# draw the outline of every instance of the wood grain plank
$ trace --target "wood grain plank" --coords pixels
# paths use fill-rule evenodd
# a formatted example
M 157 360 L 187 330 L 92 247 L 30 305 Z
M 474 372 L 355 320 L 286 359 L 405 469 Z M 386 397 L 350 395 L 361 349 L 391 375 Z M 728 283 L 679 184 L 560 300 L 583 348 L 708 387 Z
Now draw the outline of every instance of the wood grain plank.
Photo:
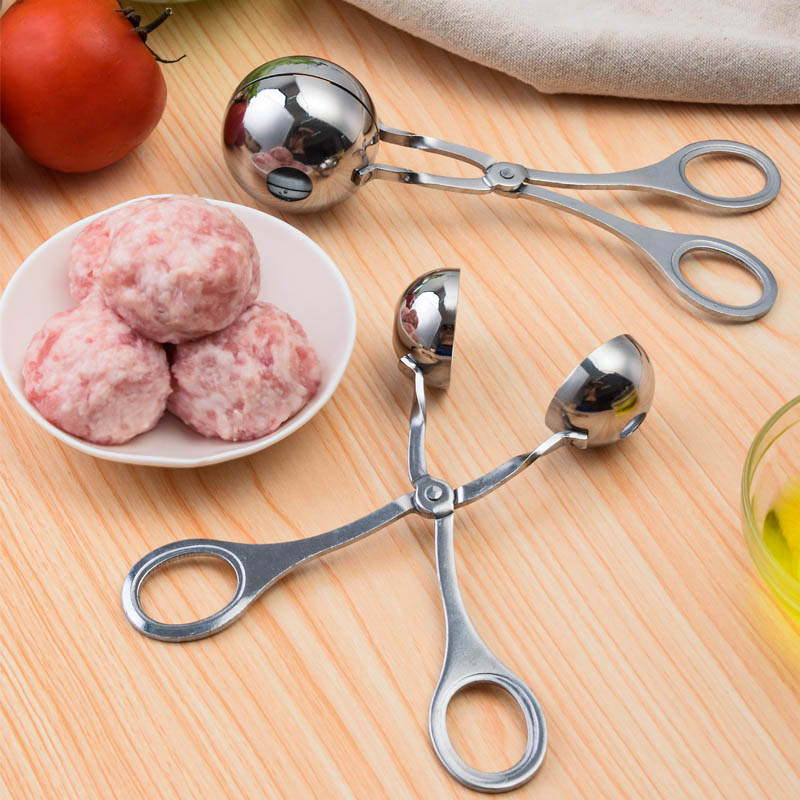
M 605 452 L 558 452 L 493 496 L 457 513 L 457 553 L 465 601 L 487 643 L 537 692 L 549 720 L 550 750 L 541 774 L 518 794 L 533 797 L 795 798 L 800 792 L 800 630 L 774 602 L 752 566 L 740 531 L 739 478 L 747 446 L 770 413 L 798 391 L 797 298 L 800 294 L 800 112 L 795 108 L 707 106 L 537 94 L 532 88 L 409 37 L 336 0 L 211 0 L 182 6 L 159 32 L 159 51 L 189 57 L 165 70 L 170 95 L 164 119 L 149 140 L 129 157 L 95 175 L 59 175 L 33 165 L 3 133 L 0 280 L 4 286 L 30 250 L 73 221 L 134 196 L 179 191 L 252 204 L 226 172 L 219 148 L 219 116 L 238 78 L 263 60 L 295 52 L 318 54 L 350 68 L 369 87 L 383 120 L 545 169 L 608 171 L 650 163 L 694 139 L 732 137 L 759 146 L 776 159 L 785 182 L 779 198 L 759 213 L 731 217 L 636 193 L 580 192 L 578 197 L 643 224 L 728 238 L 755 252 L 775 270 L 782 291 L 771 314 L 753 325 L 725 326 L 694 317 L 672 301 L 631 248 L 584 222 L 536 205 L 373 183 L 345 204 L 317 216 L 285 218 L 321 245 L 340 266 L 355 296 L 360 328 L 351 364 L 335 396 L 314 420 L 290 438 L 247 460 L 193 471 L 166 471 L 98 462 L 71 451 L 30 423 L 4 387 L 0 392 L 0 587 L 0 785 L 10 797 L 467 797 L 439 766 L 427 738 L 427 709 L 443 655 L 443 627 L 429 522 L 414 517 L 292 574 L 219 637 L 178 647 L 147 640 L 132 632 L 119 609 L 119 585 L 129 566 L 149 549 L 184 536 L 221 536 L 255 542 L 280 541 L 329 529 L 407 490 L 404 454 L 410 387 L 397 369 L 389 340 L 394 299 L 415 274 L 442 264 L 464 269 L 456 361 L 450 390 L 430 400 L 430 469 L 458 484 L 544 438 L 543 411 L 564 374 L 599 342 L 624 330 L 640 339 L 658 372 L 655 406 L 640 434 Z M 518 719 L 487 693 L 463 705 L 455 716 L 461 748 L 477 764 L 507 764 L 522 746 Z M 215 572 L 166 575 L 151 600 L 166 617 L 195 613 L 223 584 Z M 750 172 L 728 161 L 698 167 L 697 178 L 722 191 L 749 185 Z M 388 146 L 380 156 L 391 163 L 467 176 L 470 167 Z M 698 281 L 714 286 L 723 273 L 711 264 L 697 267 Z M 747 283 L 728 275 L 729 292 L 744 292 Z

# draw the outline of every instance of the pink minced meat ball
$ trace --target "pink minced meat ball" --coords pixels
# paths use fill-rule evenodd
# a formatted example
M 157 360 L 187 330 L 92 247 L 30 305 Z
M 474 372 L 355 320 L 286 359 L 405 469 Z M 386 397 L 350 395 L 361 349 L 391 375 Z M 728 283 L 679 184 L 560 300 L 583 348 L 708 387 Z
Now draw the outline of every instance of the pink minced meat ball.
M 168 402 L 168 409 L 188 425 L 203 435 L 233 441 L 254 439 L 269 434 L 304 407 L 320 385 L 320 363 L 300 324 L 287 314 L 271 304 L 255 303 L 226 329 L 200 340 L 176 346 L 172 365 L 173 391 Z
M 46 419 L 68 433 L 99 444 L 119 444 L 155 426 L 164 412 L 171 388 L 169 368 L 164 348 L 136 333 L 112 311 L 106 307 L 96 292 L 75 308 L 53 315 L 33 338 L 27 349 L 23 366 L 24 391 L 27 398 Z
M 150 199 L 144 199 L 101 215 L 80 232 L 72 244 L 68 258 L 68 273 L 70 294 L 76 302 L 80 302 L 97 288 L 97 274 L 107 259 L 112 235 L 118 225 L 133 211 L 154 201 Z
M 107 258 L 99 273 L 99 285 L 106 303 L 136 331 L 155 341 L 176 343 L 191 340 L 217 331 L 231 324 L 257 297 L 260 285 L 259 257 L 253 238 L 243 223 L 227 209 L 194 197 L 173 196 L 158 199 L 129 213 L 113 233 Z
M 95 274 L 105 261 L 109 247 L 110 228 L 109 223 L 109 215 L 103 215 L 91 223 L 80 233 L 71 246 L 68 261 L 69 290 L 73 299 L 79 302 L 86 298 L 96 286 Z

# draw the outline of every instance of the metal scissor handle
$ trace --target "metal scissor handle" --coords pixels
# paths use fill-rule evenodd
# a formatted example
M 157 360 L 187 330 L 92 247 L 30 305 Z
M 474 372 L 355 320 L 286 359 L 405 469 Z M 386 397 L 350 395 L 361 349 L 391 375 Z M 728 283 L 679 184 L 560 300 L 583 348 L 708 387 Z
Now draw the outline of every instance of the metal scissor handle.
M 509 197 L 531 199 L 582 217 L 616 234 L 643 250 L 658 274 L 675 294 L 688 305 L 723 321 L 745 322 L 757 319 L 769 311 L 777 298 L 777 283 L 772 273 L 760 259 L 736 244 L 712 237 L 677 234 L 635 224 L 575 198 L 563 195 L 544 187 L 603 189 L 621 188 L 656 192 L 722 208 L 750 211 L 764 206 L 775 198 L 782 183 L 775 163 L 760 150 L 747 144 L 724 140 L 711 140 L 689 144 L 656 164 L 634 170 L 603 174 L 558 173 L 534 170 L 509 162 L 498 162 L 486 153 L 447 141 L 397 130 L 380 125 L 380 138 L 390 143 L 448 156 L 484 169 L 484 176 L 477 178 L 449 177 L 380 164 L 370 164 L 354 172 L 353 180 L 359 185 L 376 178 L 443 190 L 481 194 L 497 191 Z M 685 278 L 680 267 L 681 258 L 693 251 L 713 251 L 729 256 L 754 275 L 762 287 L 761 297 L 754 303 L 738 306 L 716 300 L 695 289 Z M 726 153 L 742 157 L 754 163 L 764 174 L 767 183 L 760 191 L 743 197 L 720 197 L 700 191 L 686 177 L 686 165 L 699 155 Z
M 171 543 L 153 550 L 134 565 L 125 578 L 122 589 L 123 610 L 132 626 L 142 634 L 164 641 L 179 642 L 207 637 L 222 630 L 238 618 L 254 600 L 279 579 L 300 564 L 372 533 L 414 510 L 412 492 L 357 520 L 325 533 L 303 539 L 260 545 L 205 539 L 189 539 Z M 219 611 L 202 619 L 186 623 L 163 623 L 152 618 L 143 609 L 140 599 L 141 586 L 155 570 L 176 559 L 194 556 L 212 556 L 225 560 L 235 572 L 237 583 L 232 599 Z
M 425 456 L 426 417 L 425 384 L 422 370 L 411 355 L 400 360 L 414 375 L 415 390 L 410 418 L 408 458 L 409 475 L 416 488 L 418 511 L 435 518 L 435 545 L 438 580 L 445 614 L 446 639 L 443 666 L 429 709 L 429 731 L 434 750 L 446 770 L 456 779 L 472 789 L 487 792 L 500 792 L 517 788 L 532 778 L 541 765 L 546 751 L 546 724 L 541 707 L 529 687 L 495 656 L 477 632 L 464 605 L 459 588 L 454 553 L 454 510 L 459 490 L 454 490 L 442 481 L 431 478 L 427 471 Z M 497 772 L 486 772 L 470 766 L 458 755 L 449 737 L 446 718 L 449 703 L 458 692 L 471 685 L 495 684 L 509 693 L 519 706 L 526 722 L 527 734 L 525 751 L 519 761 L 510 768 Z M 472 492 L 466 502 L 476 500 L 478 492 Z M 491 479 L 484 478 L 480 487 L 487 487 Z M 538 452 L 527 461 L 531 463 L 542 453 Z M 429 488 L 437 488 L 435 495 L 427 494 Z M 503 475 L 504 481 L 511 475 Z
M 748 322 L 764 316 L 772 307 L 777 297 L 777 283 L 773 274 L 765 264 L 753 254 L 736 244 L 713 237 L 669 232 L 643 226 L 623 219 L 575 198 L 565 196 L 540 186 L 525 185 L 510 193 L 512 197 L 523 197 L 565 210 L 590 221 L 621 237 L 643 250 L 659 277 L 666 280 L 668 288 L 681 300 L 717 319 L 732 322 Z M 738 306 L 716 300 L 695 289 L 683 275 L 680 264 L 683 257 L 694 251 L 708 251 L 720 253 L 731 258 L 751 273 L 759 282 L 762 292 L 758 300 L 750 304 Z
M 778 288 L 775 277 L 766 265 L 750 252 L 730 242 L 712 237 L 658 232 L 660 236 L 652 244 L 666 244 L 663 256 L 656 263 L 664 271 L 669 282 L 688 303 L 712 316 L 725 321 L 744 322 L 755 320 L 768 312 L 776 300 Z M 742 306 L 737 306 L 721 302 L 699 291 L 687 281 L 681 268 L 681 260 L 691 252 L 710 252 L 723 254 L 734 260 L 752 274 L 758 281 L 761 287 L 761 296 L 756 302 Z M 647 254 L 653 258 L 652 250 L 646 249 Z
M 446 641 L 444 663 L 432 700 L 429 713 L 429 727 L 432 743 L 441 762 L 453 777 L 471 788 L 486 792 L 499 792 L 511 790 L 530 780 L 542 764 L 547 746 L 546 723 L 539 703 L 532 691 L 492 653 L 476 631 L 463 604 L 456 573 L 453 540 L 453 513 L 436 520 L 436 547 L 437 569 L 446 622 Z M 492 684 L 508 692 L 520 707 L 526 723 L 527 732 L 525 750 L 518 762 L 509 768 L 498 772 L 486 772 L 471 767 L 459 756 L 452 744 L 447 729 L 446 714 L 450 702 L 458 692 L 468 687 L 483 684 Z
M 447 624 L 446 654 L 440 678 L 432 699 L 429 715 L 430 736 L 437 756 L 450 774 L 465 785 L 481 791 L 499 792 L 516 788 L 531 778 L 541 765 L 546 749 L 546 726 L 541 707 L 530 689 L 495 657 L 477 634 L 468 616 L 458 589 L 453 549 L 453 513 L 436 521 L 437 565 Z M 222 630 L 236 620 L 255 599 L 280 578 L 300 563 L 367 535 L 411 511 L 413 494 L 409 494 L 360 520 L 320 536 L 276 544 L 258 545 L 203 539 L 188 539 L 157 548 L 134 565 L 123 583 L 122 600 L 124 611 L 131 625 L 142 634 L 164 641 L 181 642 L 207 637 Z M 518 703 L 526 721 L 527 739 L 523 757 L 511 768 L 494 773 L 474 769 L 460 758 L 451 743 L 446 726 L 447 707 L 456 693 L 470 685 L 491 683 L 507 691 Z M 203 619 L 186 623 L 162 623 L 150 617 L 142 608 L 139 595 L 142 584 L 153 571 L 175 559 L 202 555 L 218 557 L 226 561 L 234 570 L 237 580 L 234 596 L 221 610 Z
M 224 629 L 239 617 L 255 598 L 269 586 L 285 569 L 280 569 L 284 559 L 277 558 L 273 570 L 267 570 L 264 547 L 272 549 L 271 545 L 256 545 L 205 539 L 188 539 L 168 544 L 154 550 L 135 564 L 126 577 L 122 591 L 122 603 L 124 611 L 131 625 L 140 632 L 150 637 L 166 641 L 188 641 L 205 637 Z M 210 556 L 222 559 L 229 564 L 234 571 L 237 583 L 233 597 L 224 607 L 215 613 L 202 619 L 186 623 L 163 623 L 152 618 L 143 610 L 140 600 L 141 585 L 154 571 L 171 561 L 182 558 L 199 556 Z M 271 572 L 274 576 L 265 578 L 265 572 Z M 280 552 L 281 544 L 276 549 Z
M 641 168 L 613 173 L 593 174 L 551 172 L 528 169 L 526 180 L 532 184 L 565 188 L 584 189 L 627 189 L 652 192 L 680 198 L 715 207 L 741 211 L 753 211 L 773 201 L 781 188 L 781 177 L 776 165 L 764 152 L 748 144 L 726 140 L 707 140 L 686 145 L 661 161 Z M 700 156 L 725 154 L 740 157 L 757 166 L 765 178 L 765 184 L 762 189 L 749 195 L 734 197 L 719 196 L 704 192 L 694 186 L 686 176 L 686 168 L 689 162 Z
M 131 569 L 124 580 L 121 596 L 123 610 L 131 625 L 142 634 L 164 641 L 179 642 L 203 638 L 221 631 L 233 622 L 268 588 L 299 564 L 362 538 L 415 510 L 414 499 L 416 493 L 412 492 L 361 518 L 320 535 L 298 540 L 260 545 L 209 539 L 187 539 L 174 542 L 155 549 L 139 560 Z M 222 559 L 232 567 L 237 581 L 233 596 L 222 609 L 202 619 L 185 623 L 163 623 L 149 616 L 141 606 L 140 595 L 142 584 L 158 569 L 177 558 L 210 556 Z M 585 438 L 585 434 L 574 431 L 565 431 L 553 435 L 532 452 L 513 458 L 486 474 L 456 489 L 454 493 L 454 507 L 469 504 L 490 493 L 540 458 L 573 440 Z M 426 473 L 424 458 L 424 435 L 425 431 L 424 388 L 421 380 L 417 380 L 409 443 L 409 470 L 418 480 Z

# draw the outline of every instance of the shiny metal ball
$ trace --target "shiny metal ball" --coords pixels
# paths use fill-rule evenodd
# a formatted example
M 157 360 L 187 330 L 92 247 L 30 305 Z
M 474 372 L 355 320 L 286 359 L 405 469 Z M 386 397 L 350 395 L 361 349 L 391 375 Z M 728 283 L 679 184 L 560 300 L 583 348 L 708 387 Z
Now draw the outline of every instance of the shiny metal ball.
M 371 98 L 359 81 L 346 70 L 330 62 L 315 57 L 293 56 L 267 62 L 247 75 L 235 90 L 224 115 L 223 142 L 226 164 L 238 183 L 257 200 L 274 209 L 293 212 L 319 211 L 346 199 L 357 187 L 353 179 L 354 171 L 372 162 L 378 149 L 378 123 Z
M 438 388 L 447 388 L 449 384 L 454 344 L 456 316 L 459 293 L 460 269 L 437 269 L 421 275 L 407 287 L 400 298 L 395 312 L 394 349 L 400 359 L 408 353 L 422 372 L 426 385 Z M 411 377 L 415 374 L 400 360 L 400 369 Z
M 630 335 L 624 334 L 613 338 L 594 350 L 565 380 L 553 398 L 546 413 L 545 422 L 554 433 L 564 430 L 578 430 L 587 434 L 587 440 L 572 442 L 580 448 L 601 446 L 613 443 L 630 435 L 641 425 L 652 404 L 655 386 L 655 376 L 652 364 L 646 352 Z

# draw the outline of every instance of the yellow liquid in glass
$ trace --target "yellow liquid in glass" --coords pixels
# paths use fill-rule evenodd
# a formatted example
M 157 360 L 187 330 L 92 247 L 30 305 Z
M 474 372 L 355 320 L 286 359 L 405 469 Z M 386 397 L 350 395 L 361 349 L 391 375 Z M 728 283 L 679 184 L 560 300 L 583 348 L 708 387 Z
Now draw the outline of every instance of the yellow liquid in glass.
M 800 477 L 786 485 L 781 491 L 775 503 L 766 516 L 764 523 L 763 536 L 764 543 L 775 560 L 790 577 L 800 581 Z

